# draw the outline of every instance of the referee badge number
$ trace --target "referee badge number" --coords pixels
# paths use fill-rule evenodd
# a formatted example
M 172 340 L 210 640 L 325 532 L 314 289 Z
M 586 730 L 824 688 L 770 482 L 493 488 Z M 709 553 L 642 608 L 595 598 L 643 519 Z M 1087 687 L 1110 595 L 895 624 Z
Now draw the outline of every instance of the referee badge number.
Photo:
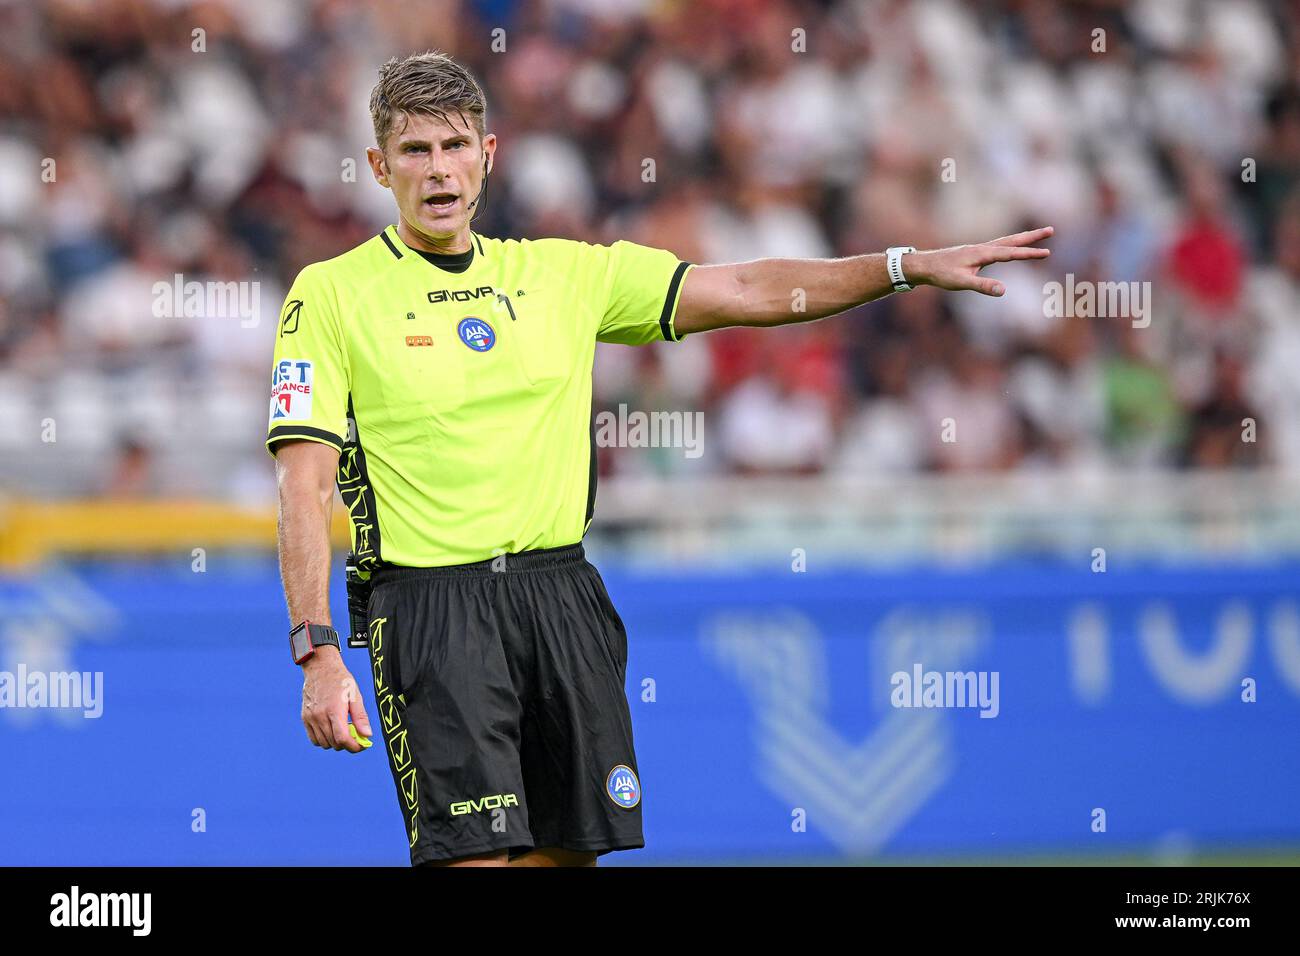
M 633 809 L 639 802 L 641 794 L 639 781 L 634 771 L 626 765 L 616 765 L 608 774 L 606 786 L 608 795 L 615 804 L 626 809 Z
M 465 317 L 458 325 L 458 334 L 464 344 L 471 349 L 478 352 L 486 352 L 492 348 L 496 340 L 496 333 L 486 320 L 476 317 Z

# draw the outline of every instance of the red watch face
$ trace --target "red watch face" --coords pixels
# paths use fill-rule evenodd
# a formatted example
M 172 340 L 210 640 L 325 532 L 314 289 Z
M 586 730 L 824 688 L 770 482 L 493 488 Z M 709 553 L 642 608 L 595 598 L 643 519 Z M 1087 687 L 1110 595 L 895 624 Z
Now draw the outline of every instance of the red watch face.
M 295 663 L 300 663 L 314 653 L 314 648 L 311 642 L 308 622 L 304 622 L 291 630 L 290 635 L 291 653 Z

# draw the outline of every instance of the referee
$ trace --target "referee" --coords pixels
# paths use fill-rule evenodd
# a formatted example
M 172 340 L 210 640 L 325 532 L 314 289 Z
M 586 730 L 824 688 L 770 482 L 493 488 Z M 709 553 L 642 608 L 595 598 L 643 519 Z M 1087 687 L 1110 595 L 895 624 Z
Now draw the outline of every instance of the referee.
M 485 129 L 485 96 L 472 75 L 445 55 L 426 53 L 386 62 L 369 101 L 378 146 L 366 150 L 372 173 L 397 201 L 397 224 L 338 257 L 304 267 L 287 296 L 276 339 L 267 445 L 277 462 L 280 564 L 290 618 L 292 658 L 304 668 L 302 723 L 315 746 L 358 752 L 376 729 L 338 649 L 328 601 L 330 519 L 335 483 L 349 512 L 356 564 L 372 585 L 366 621 L 378 718 L 414 865 L 592 865 L 601 853 L 644 846 L 639 779 L 625 685 L 627 638 L 623 623 L 580 543 L 592 519 L 596 478 L 590 383 L 596 341 L 640 345 L 728 326 L 773 326 L 825 317 L 920 283 L 999 296 L 1003 286 L 978 272 L 987 264 L 1049 255 L 1033 244 L 1051 235 L 1050 226 L 982 244 L 919 252 L 910 247 L 834 260 L 769 259 L 728 265 L 692 266 L 666 251 L 621 241 L 606 246 L 559 239 L 505 240 L 477 235 L 469 224 L 485 190 L 498 143 Z M 807 297 L 803 312 L 790 308 L 797 288 Z

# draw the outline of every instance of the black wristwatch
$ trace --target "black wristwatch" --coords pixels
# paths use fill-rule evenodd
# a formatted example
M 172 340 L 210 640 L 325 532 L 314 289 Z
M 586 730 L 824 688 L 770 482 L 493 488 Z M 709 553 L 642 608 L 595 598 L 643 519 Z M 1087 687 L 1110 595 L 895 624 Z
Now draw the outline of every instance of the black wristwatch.
M 315 624 L 305 621 L 292 628 L 289 636 L 292 656 L 295 664 L 301 664 L 315 653 L 316 648 L 329 645 L 339 648 L 339 638 L 335 629 L 327 625 Z

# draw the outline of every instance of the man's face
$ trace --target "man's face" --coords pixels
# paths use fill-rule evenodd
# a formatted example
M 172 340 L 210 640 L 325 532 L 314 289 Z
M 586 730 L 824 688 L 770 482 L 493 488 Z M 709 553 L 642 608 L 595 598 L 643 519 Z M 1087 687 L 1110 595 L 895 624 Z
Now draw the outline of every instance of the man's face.
M 474 209 L 469 206 L 479 195 L 483 182 L 485 157 L 489 168 L 496 143 L 495 134 L 480 138 L 473 125 L 459 126 L 460 115 L 453 113 L 450 117 L 456 127 L 434 116 L 405 114 L 405 122 L 399 120 L 384 152 L 372 147 L 366 151 L 376 181 L 392 190 L 402 218 L 414 233 L 426 239 L 444 241 L 463 235 L 467 240 L 468 224 Z

